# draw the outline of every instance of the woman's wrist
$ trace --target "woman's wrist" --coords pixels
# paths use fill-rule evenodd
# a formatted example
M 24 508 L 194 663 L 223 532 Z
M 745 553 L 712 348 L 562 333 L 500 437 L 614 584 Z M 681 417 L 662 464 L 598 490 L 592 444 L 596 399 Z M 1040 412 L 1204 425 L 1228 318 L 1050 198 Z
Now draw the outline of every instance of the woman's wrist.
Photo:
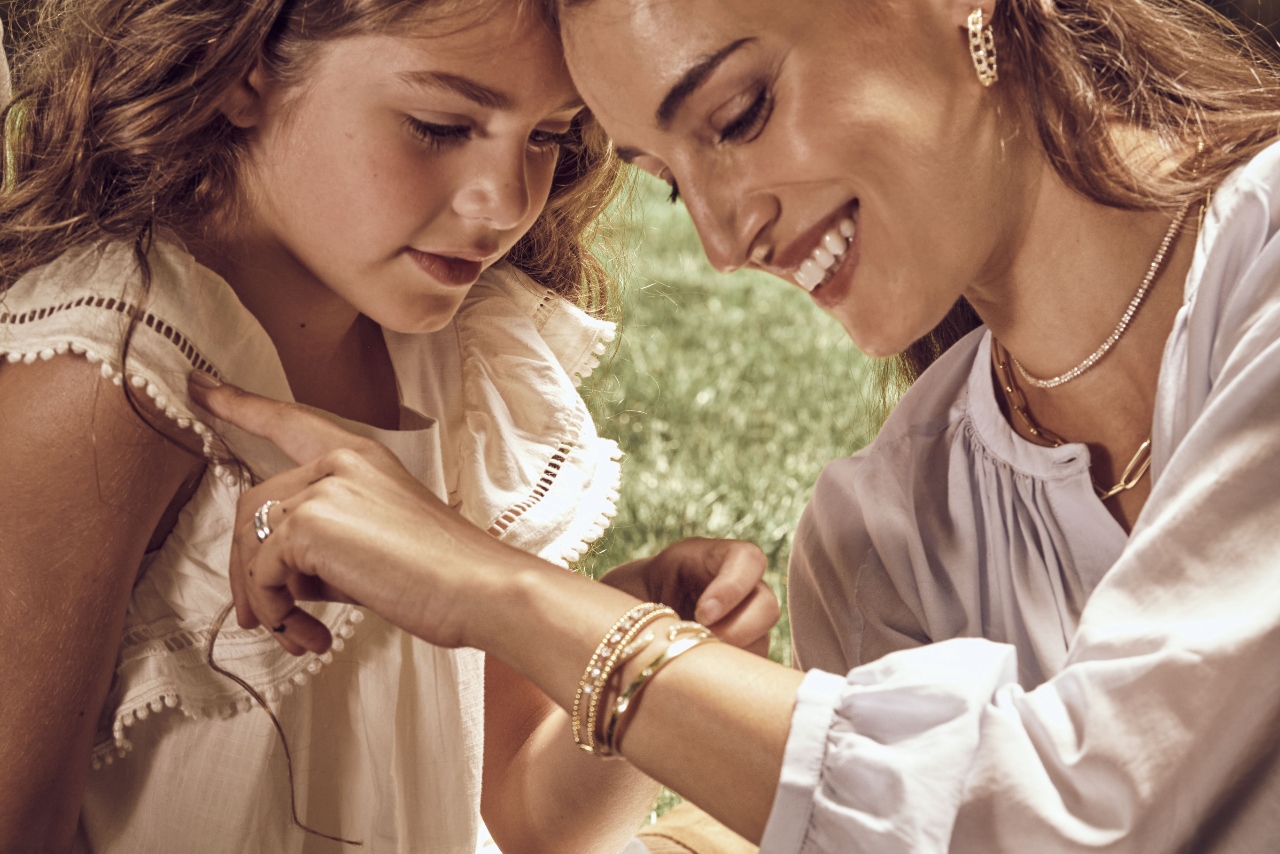
M 502 572 L 491 573 L 484 594 L 470 605 L 476 610 L 466 630 L 467 643 L 501 659 L 529 679 L 564 709 L 571 708 L 583 669 L 607 630 L 628 610 L 640 602 L 636 598 L 527 555 L 507 563 Z

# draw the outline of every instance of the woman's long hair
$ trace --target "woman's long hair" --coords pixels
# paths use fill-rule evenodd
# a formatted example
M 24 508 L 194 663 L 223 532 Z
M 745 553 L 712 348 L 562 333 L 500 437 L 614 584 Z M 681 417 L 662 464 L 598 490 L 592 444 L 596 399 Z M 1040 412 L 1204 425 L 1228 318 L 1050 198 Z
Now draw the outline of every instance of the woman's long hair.
M 1200 197 L 1280 135 L 1280 73 L 1269 53 L 1241 28 L 1197 0 L 999 0 L 993 18 L 1001 78 L 992 91 L 1002 98 L 1009 114 L 1033 125 L 1045 155 L 1065 184 L 1100 204 L 1131 210 L 1175 210 L 1188 200 Z M 963 298 L 933 331 L 881 367 L 888 397 L 908 387 L 937 357 L 982 322 Z M 1201 150 L 1191 165 L 1164 176 L 1138 170 L 1118 151 L 1112 131 L 1120 123 L 1150 131 L 1170 153 Z

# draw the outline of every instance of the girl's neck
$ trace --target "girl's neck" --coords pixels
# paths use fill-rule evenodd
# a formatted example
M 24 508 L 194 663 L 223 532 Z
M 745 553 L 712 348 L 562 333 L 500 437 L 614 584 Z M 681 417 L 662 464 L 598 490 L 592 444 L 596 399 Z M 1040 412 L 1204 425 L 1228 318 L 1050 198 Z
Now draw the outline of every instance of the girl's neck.
M 331 291 L 275 241 L 241 235 L 231 239 L 186 239 L 187 246 L 199 262 L 224 278 L 248 310 L 255 316 L 274 344 L 296 401 L 352 420 L 386 429 L 399 428 L 399 398 L 395 375 L 381 327 Z

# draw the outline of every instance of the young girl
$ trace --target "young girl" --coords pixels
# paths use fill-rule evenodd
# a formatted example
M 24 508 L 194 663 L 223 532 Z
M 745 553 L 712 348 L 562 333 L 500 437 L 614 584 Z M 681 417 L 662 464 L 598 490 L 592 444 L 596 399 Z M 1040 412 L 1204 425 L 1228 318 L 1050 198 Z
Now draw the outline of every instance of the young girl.
M 653 797 L 653 785 L 623 763 L 604 767 L 572 748 L 565 715 L 520 676 L 475 651 L 436 649 L 347 604 L 310 608 L 338 639 L 327 654 L 287 655 L 270 631 L 224 624 L 236 497 L 247 480 L 278 473 L 286 463 L 271 447 L 208 417 L 187 398 L 187 374 L 198 368 L 280 400 L 294 400 L 388 446 L 423 483 L 491 534 L 563 565 L 578 558 L 610 521 L 619 477 L 616 445 L 599 438 L 574 385 L 594 367 L 614 328 L 575 309 L 573 300 L 600 299 L 605 280 L 587 248 L 591 222 L 613 193 L 618 167 L 568 81 L 557 40 L 536 6 L 510 0 L 70 0 L 50 4 L 28 60 L 18 65 L 6 124 L 0 220 L 0 538 L 0 728 L 0 851 L 338 851 L 338 836 L 373 852 L 474 852 L 482 810 L 496 840 L 510 851 L 618 851 Z M 245 688 L 218 672 L 213 662 L 267 699 L 285 738 Z

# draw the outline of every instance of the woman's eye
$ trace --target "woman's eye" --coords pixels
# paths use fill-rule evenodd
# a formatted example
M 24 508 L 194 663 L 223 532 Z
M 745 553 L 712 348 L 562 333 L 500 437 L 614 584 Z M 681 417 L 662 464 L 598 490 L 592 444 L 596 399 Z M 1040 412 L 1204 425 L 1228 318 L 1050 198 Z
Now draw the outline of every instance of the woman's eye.
M 721 143 L 732 142 L 750 142 L 759 136 L 768 120 L 774 103 L 766 86 L 761 86 L 752 103 L 720 131 L 719 139 Z
M 445 125 L 427 122 L 409 117 L 408 122 L 409 129 L 414 135 L 430 144 L 434 148 L 442 148 L 465 141 L 471 137 L 472 129 L 467 125 Z
M 547 131 L 535 130 L 529 137 L 530 146 L 541 151 L 557 151 L 573 145 L 575 135 L 570 131 L 556 133 Z

